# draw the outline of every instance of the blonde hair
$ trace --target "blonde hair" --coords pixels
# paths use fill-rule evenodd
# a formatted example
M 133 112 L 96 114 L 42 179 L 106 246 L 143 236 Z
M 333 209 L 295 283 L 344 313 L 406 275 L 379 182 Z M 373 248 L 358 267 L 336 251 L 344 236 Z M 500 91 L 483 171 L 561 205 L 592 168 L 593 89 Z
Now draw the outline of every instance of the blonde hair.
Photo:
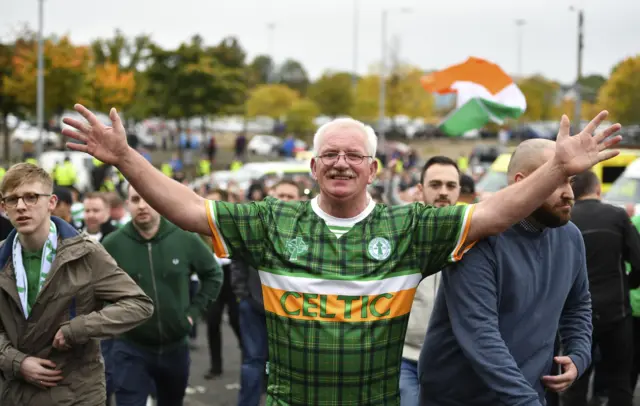
M 53 193 L 53 180 L 47 171 L 36 165 L 29 163 L 19 163 L 10 167 L 10 169 L 6 172 L 0 185 L 0 194 L 5 195 L 8 191 L 12 191 L 23 185 L 38 182 L 43 184 L 49 193 Z

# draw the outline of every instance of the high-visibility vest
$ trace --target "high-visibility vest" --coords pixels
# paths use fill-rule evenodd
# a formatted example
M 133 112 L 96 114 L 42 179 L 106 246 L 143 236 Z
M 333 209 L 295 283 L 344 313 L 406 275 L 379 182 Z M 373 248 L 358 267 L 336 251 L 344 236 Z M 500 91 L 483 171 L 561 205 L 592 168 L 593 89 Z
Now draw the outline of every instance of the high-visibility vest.
M 4 167 L 0 167 L 0 180 L 1 182 L 6 173 L 6 169 Z
M 242 162 L 238 160 L 233 160 L 230 166 L 230 171 L 238 171 L 243 165 L 243 163 Z
M 199 161 L 198 170 L 198 176 L 202 176 L 209 175 L 211 172 L 211 163 L 209 160 L 203 159 Z
M 468 158 L 465 156 L 461 156 L 463 157 L 458 158 L 458 163 L 457 161 L 458 168 L 460 171 L 461 172 L 466 172 L 468 168 Z
M 58 169 L 56 172 L 56 181 L 58 185 L 63 186 L 74 186 L 76 179 L 76 172 L 75 168 L 71 162 L 64 162 Z
M 172 178 L 173 176 L 173 170 L 172 166 L 168 163 L 163 163 L 161 166 L 161 172 L 166 176 Z
M 25 163 L 33 164 L 34 165 L 38 165 L 38 163 L 37 159 L 33 158 L 27 158 L 25 161 Z
M 108 179 L 106 179 L 100 187 L 99 190 L 101 192 L 112 192 L 115 190 L 115 186 L 112 180 Z

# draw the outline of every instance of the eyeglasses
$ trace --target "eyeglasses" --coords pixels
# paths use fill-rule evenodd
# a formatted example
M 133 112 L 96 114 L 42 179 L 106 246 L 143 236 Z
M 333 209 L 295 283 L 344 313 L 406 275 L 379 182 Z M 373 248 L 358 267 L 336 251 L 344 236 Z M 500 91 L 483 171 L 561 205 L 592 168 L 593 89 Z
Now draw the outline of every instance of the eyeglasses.
M 26 206 L 32 206 L 36 204 L 41 196 L 49 197 L 52 194 L 30 193 L 26 193 L 21 196 L 8 196 L 2 198 L 2 202 L 5 206 L 9 208 L 13 208 L 17 206 L 21 198 Z
M 335 165 L 339 160 L 341 156 L 344 156 L 345 161 L 349 164 L 358 165 L 362 163 L 365 158 L 372 158 L 372 156 L 368 156 L 350 152 L 345 154 L 340 154 L 332 152 L 318 156 L 324 165 Z

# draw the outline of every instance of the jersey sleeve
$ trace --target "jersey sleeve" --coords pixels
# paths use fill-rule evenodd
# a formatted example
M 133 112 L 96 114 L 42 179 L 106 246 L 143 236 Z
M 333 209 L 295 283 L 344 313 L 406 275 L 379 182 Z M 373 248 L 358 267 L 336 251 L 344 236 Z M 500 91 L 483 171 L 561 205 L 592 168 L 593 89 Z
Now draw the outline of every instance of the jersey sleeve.
M 265 222 L 269 208 L 265 202 L 255 202 L 247 204 L 239 204 L 209 200 L 205 201 L 208 221 L 212 236 L 212 242 L 214 253 L 220 258 L 235 258 L 242 257 L 253 265 L 261 263 L 264 248 L 264 241 L 266 237 Z
M 466 241 L 475 205 L 451 206 L 440 208 L 418 204 L 415 209 L 413 222 L 413 239 L 414 247 L 417 251 L 421 270 L 424 275 L 430 275 L 436 273 L 449 263 L 456 262 L 473 246 L 474 242 Z

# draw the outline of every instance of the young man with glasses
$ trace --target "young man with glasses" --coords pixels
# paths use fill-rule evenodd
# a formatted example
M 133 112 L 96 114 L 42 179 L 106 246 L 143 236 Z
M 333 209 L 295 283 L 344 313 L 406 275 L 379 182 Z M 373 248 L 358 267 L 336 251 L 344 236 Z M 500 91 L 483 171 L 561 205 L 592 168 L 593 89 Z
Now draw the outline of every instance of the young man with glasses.
M 2 205 L 15 229 L 0 246 L 0 374 L 4 383 L 0 404 L 33 406 L 71 404 L 93 406 L 106 402 L 103 364 L 100 355 L 99 339 L 121 334 L 143 322 L 153 314 L 153 303 L 127 274 L 121 270 L 101 246 L 80 234 L 70 225 L 59 218 L 50 216 L 57 203 L 57 197 L 52 194 L 53 182 L 49 174 L 34 164 L 22 163 L 13 166 L 4 176 L 0 189 Z M 103 308 L 104 302 L 112 303 Z
M 565 179 L 617 154 L 606 150 L 620 141 L 621 137 L 609 137 L 621 127 L 616 124 L 597 136 L 591 135 L 608 114 L 602 111 L 579 135 L 570 136 L 568 118 L 563 116 L 554 157 L 532 175 L 477 204 L 436 208 L 418 203 L 397 207 L 389 207 L 372 201 L 366 187 L 375 180 L 377 169 L 376 153 L 377 139 L 372 129 L 353 119 L 336 119 L 320 128 L 314 138 L 315 157 L 311 162 L 311 169 L 320 189 L 319 196 L 308 202 L 285 202 L 269 197 L 262 201 L 243 204 L 207 201 L 186 187 L 166 177 L 127 145 L 125 129 L 114 108 L 110 113 L 113 127 L 107 127 L 82 105 L 75 105 L 88 122 L 65 118 L 64 122 L 77 130 L 65 129 L 62 133 L 81 142 L 66 144 L 69 148 L 90 153 L 102 161 L 115 165 L 150 205 L 182 228 L 212 236 L 215 252 L 221 257 L 242 258 L 259 271 L 262 284 L 268 331 L 270 365 L 267 404 L 292 405 L 397 405 L 399 401 L 398 377 L 407 321 L 416 287 L 422 278 L 437 272 L 449 262 L 457 262 L 476 240 L 501 232 L 533 212 Z

